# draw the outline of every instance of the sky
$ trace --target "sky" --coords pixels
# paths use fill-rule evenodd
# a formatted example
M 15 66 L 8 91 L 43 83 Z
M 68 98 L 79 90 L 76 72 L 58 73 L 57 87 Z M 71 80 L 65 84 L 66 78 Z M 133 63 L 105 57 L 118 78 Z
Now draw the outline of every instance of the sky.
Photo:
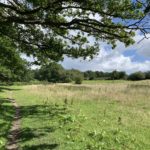
M 119 42 L 117 42 L 117 47 L 114 49 L 111 48 L 111 46 L 103 42 L 101 42 L 100 50 L 98 55 L 93 58 L 95 59 L 90 60 L 76 59 L 65 57 L 64 56 L 64 60 L 62 62 L 58 62 L 66 69 L 77 69 L 81 71 L 85 71 L 89 70 L 96 71 L 111 72 L 115 70 L 120 71 L 124 71 L 128 74 L 130 74 L 134 72 L 141 71 L 145 72 L 146 71 L 150 71 L 150 38 L 149 39 L 140 40 L 144 38 L 143 37 L 141 34 L 136 33 L 136 35 L 134 38 L 135 42 L 133 45 L 126 47 L 125 47 L 123 43 Z M 31 58 L 29 58 L 25 56 L 21 56 L 29 61 L 33 61 L 34 59 L 30 57 Z M 37 66 L 33 66 L 32 68 L 37 68 Z M 150 37 L 150 35 L 150 34 L 146 36 L 149 37 Z M 92 43 L 92 38 L 91 41 Z
M 135 44 L 132 45 L 128 47 L 125 47 L 123 43 L 117 42 L 117 46 L 116 48 L 112 50 L 111 46 L 103 42 L 100 42 L 101 44 L 99 52 L 100 53 L 96 56 L 95 56 L 93 60 L 74 59 L 72 58 L 64 57 L 64 61 L 59 63 L 66 69 L 77 69 L 81 71 L 85 71 L 90 70 L 96 71 L 111 72 L 115 70 L 120 71 L 124 71 L 129 74 L 134 72 L 141 71 L 145 72 L 146 71 L 150 71 L 150 38 L 149 39 L 140 40 L 143 39 L 143 35 L 142 35 L 138 32 L 137 32 L 135 38 L 134 36 Z M 92 13 L 89 17 L 93 19 L 101 20 L 100 19 L 102 18 L 98 15 L 94 15 L 93 17 Z M 95 42 L 93 41 L 95 40 L 91 39 L 90 43 Z M 146 36 L 149 37 L 150 37 L 150 35 L 150 34 Z
M 143 37 L 141 34 L 137 33 L 136 34 L 135 38 L 134 36 L 135 44 L 132 45 L 128 47 L 125 47 L 123 43 L 117 42 L 117 46 L 116 48 L 112 50 L 110 45 L 107 44 L 103 42 L 101 43 L 100 50 L 98 55 L 94 57 L 94 59 L 90 61 L 89 60 L 77 59 L 76 59 L 65 57 L 63 62 L 61 62 L 62 66 L 66 69 L 77 69 L 83 71 L 91 70 L 95 71 L 99 71 L 110 72 L 114 70 L 120 71 L 124 71 L 129 74 L 134 72 L 141 71 L 150 71 L 150 39 L 148 39 L 140 40 L 144 38 Z M 150 37 L 150 34 L 147 36 Z

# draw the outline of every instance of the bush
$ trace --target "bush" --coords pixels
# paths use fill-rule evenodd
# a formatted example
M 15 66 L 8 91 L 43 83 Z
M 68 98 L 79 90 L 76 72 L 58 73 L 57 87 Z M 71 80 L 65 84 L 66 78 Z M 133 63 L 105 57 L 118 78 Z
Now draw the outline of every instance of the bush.
M 145 73 L 141 72 L 137 72 L 130 74 L 128 77 L 128 79 L 133 81 L 144 80 L 145 78 Z
M 71 78 L 69 77 L 64 77 L 66 78 L 62 81 L 65 83 L 69 83 L 72 82 Z
M 76 77 L 75 80 L 75 84 L 82 84 L 82 80 L 84 80 L 80 77 Z
M 146 72 L 145 73 L 145 77 L 146 79 L 150 79 L 150 71 Z

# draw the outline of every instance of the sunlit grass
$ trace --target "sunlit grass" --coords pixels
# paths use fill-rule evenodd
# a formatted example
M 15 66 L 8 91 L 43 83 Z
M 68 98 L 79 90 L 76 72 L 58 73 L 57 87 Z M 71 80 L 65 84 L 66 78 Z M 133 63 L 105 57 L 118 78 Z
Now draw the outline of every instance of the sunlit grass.
M 37 149 L 42 149 L 47 150 L 51 149 L 68 150 L 95 150 L 104 149 L 126 150 L 130 149 L 143 150 L 149 150 L 150 146 L 150 81 L 130 82 L 115 81 L 103 82 L 88 81 L 83 83 L 82 85 L 65 84 L 36 85 L 11 87 L 14 89 L 20 88 L 22 90 L 13 90 L 11 94 L 7 91 L 5 94 L 14 98 L 20 106 L 22 111 L 21 126 L 21 135 L 19 143 L 21 148 L 19 148 L 24 150 Z

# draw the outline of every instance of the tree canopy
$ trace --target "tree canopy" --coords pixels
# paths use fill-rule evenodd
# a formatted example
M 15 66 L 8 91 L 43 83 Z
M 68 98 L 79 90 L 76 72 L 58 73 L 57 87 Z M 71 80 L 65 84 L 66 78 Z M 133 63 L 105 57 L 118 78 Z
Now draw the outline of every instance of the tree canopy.
M 0 81 L 23 81 L 27 79 L 28 69 L 28 63 L 20 57 L 20 55 L 15 46 L 9 39 L 4 37 L 0 37 Z
M 65 70 L 61 65 L 54 62 L 53 63 L 45 64 L 47 65 L 42 65 L 40 69 L 33 70 L 34 74 L 34 78 L 41 81 L 45 81 L 57 83 L 55 82 L 64 82 L 64 83 L 75 81 L 77 78 L 82 80 L 83 78 L 83 73 L 78 70 Z
M 122 42 L 127 46 L 134 42 L 133 38 L 136 30 L 139 30 L 146 34 L 148 29 L 144 27 L 141 22 L 149 11 L 149 2 L 145 3 L 145 5 L 139 0 L 134 1 L 130 0 L 62 0 L 0 0 L 0 36 L 4 36 L 13 42 L 19 51 L 36 58 L 36 63 L 45 62 L 48 60 L 58 61 L 62 59 L 64 55 L 77 58 L 77 57 L 81 57 L 85 58 L 88 57 L 92 58 L 99 50 L 99 41 L 105 41 L 112 45 L 112 47 L 116 47 L 116 41 Z M 94 41 L 95 42 L 91 43 L 88 37 L 92 37 L 90 36 L 94 37 Z
M 78 84 L 79 84 L 83 81 L 81 80 L 131 80 L 133 81 L 150 79 L 150 71 L 142 72 L 141 71 L 130 73 L 132 74 L 127 74 L 127 73 L 123 71 L 119 71 L 115 70 L 111 72 L 95 71 L 90 70 L 82 72 L 78 70 L 73 69 L 69 70 L 64 68 L 63 67 L 62 65 L 55 62 L 44 65 L 42 65 L 39 69 L 33 70 L 33 80 L 35 79 L 43 82 L 44 81 L 54 83 L 64 83 L 73 82 L 73 81 Z

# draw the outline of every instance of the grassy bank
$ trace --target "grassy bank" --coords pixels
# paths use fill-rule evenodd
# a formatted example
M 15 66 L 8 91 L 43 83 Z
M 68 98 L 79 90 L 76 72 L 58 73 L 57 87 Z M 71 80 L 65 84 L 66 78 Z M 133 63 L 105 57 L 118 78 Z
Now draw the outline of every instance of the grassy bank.
M 51 149 L 66 150 L 109 150 L 142 150 L 150 150 L 150 81 L 130 82 L 118 82 L 108 81 L 110 83 L 89 81 L 81 85 L 65 84 L 40 85 L 16 86 L 11 86 L 11 91 L 7 89 L 0 93 L 4 98 L 8 97 L 15 98 L 21 109 L 21 134 L 19 142 L 20 148 L 22 150 L 47 150 Z M 11 110 L 6 108 L 5 113 L 12 115 Z M 9 125 L 11 119 L 2 121 Z M 0 130 L 5 133 L 8 128 L 7 128 Z M 1 134 L 0 137 L 4 137 Z

